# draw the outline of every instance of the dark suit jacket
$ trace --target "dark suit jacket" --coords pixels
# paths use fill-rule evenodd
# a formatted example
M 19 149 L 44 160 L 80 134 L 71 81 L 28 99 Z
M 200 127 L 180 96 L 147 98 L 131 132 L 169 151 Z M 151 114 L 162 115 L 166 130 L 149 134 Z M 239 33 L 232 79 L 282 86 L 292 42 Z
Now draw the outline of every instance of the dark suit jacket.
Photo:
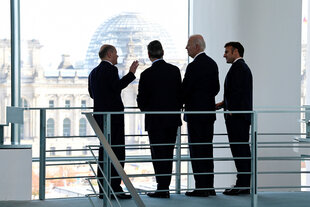
M 185 111 L 215 111 L 215 97 L 218 93 L 220 88 L 218 74 L 218 68 L 216 62 L 211 58 L 204 53 L 202 53 L 195 58 L 194 61 L 188 64 L 182 85 L 183 102 L 185 105 Z M 212 121 L 216 120 L 216 114 L 211 114 L 209 115 L 185 115 L 185 121 Z
M 181 77 L 179 68 L 175 66 L 165 62 L 164 60 L 158 60 L 157 62 L 153 63 L 151 67 L 142 72 L 140 78 L 137 99 L 138 106 L 141 111 L 180 111 L 181 107 Z M 145 130 L 167 127 L 177 126 L 181 126 L 181 121 L 180 114 L 170 115 L 157 115 L 145 114 Z
M 224 90 L 224 109 L 231 111 L 251 111 L 253 108 L 252 104 L 253 82 L 252 78 L 252 74 L 249 68 L 243 59 L 240 59 L 233 63 L 227 74 L 225 79 Z M 245 114 L 236 116 L 242 117 L 250 121 L 252 116 L 249 114 Z
M 126 75 L 120 79 L 119 76 L 117 67 L 116 67 L 105 61 L 102 61 L 97 67 L 92 70 L 89 76 L 88 81 L 88 88 L 90 97 L 94 99 L 94 111 L 97 112 L 104 111 L 102 112 L 115 111 L 124 111 L 124 106 L 121 97 L 121 91 L 131 82 L 135 79 L 135 75 L 130 72 Z M 112 117 L 112 123 L 123 123 L 123 115 L 116 115 Z M 102 116 L 95 116 L 96 119 L 100 127 L 102 127 Z

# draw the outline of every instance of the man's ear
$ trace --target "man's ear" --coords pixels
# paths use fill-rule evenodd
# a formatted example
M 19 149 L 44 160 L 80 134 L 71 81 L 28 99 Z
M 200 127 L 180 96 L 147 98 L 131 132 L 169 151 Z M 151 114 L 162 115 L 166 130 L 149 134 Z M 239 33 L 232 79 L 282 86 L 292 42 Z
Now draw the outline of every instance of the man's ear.
M 107 57 L 110 58 L 111 58 L 112 54 L 112 51 L 108 51 L 107 53 Z
M 233 53 L 236 53 L 234 54 L 239 55 L 239 52 L 237 48 L 234 48 Z
M 201 49 L 200 45 L 196 44 L 195 43 L 195 47 L 197 54 L 201 51 Z

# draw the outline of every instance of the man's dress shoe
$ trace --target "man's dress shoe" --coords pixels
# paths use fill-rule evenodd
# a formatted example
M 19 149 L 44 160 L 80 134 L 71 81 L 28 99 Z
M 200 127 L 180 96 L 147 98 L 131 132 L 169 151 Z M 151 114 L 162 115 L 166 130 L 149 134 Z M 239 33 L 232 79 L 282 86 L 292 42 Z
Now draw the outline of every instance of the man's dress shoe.
M 157 198 L 170 198 L 170 194 L 168 190 L 167 192 L 161 192 L 147 193 L 147 196 Z
M 130 199 L 133 197 L 129 194 L 121 193 L 120 194 L 116 194 L 116 197 L 119 199 Z M 115 199 L 115 198 L 113 194 L 111 194 L 111 199 Z
M 121 193 L 120 194 L 116 194 L 116 197 L 119 199 L 130 199 L 133 197 L 129 194 Z M 102 199 L 104 198 L 104 195 L 99 195 L 99 198 Z M 111 199 L 115 199 L 115 198 L 113 194 L 111 194 Z
M 234 188 L 227 189 L 222 193 L 225 195 L 233 195 L 246 194 L 250 194 L 250 189 L 237 189 L 233 187 Z M 236 185 L 235 187 L 237 187 Z
M 208 190 L 210 196 L 216 196 L 216 194 L 215 190 Z
M 208 197 L 210 194 L 208 190 L 195 190 L 191 192 L 186 192 L 185 195 L 188 196 L 203 197 Z

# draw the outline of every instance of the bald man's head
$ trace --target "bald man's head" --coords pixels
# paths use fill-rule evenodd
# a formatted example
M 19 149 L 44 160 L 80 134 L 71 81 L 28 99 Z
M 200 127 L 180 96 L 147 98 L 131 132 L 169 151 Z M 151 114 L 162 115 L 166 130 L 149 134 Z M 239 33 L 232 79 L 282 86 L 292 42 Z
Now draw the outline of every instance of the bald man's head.
M 114 46 L 106 44 L 105 44 L 103 45 L 102 45 L 99 51 L 99 56 L 101 60 L 105 60 L 110 62 L 111 63 L 113 64 L 111 65 L 116 65 L 117 63 L 117 59 L 118 57 L 116 48 Z
M 202 36 L 203 35 L 197 34 L 195 35 L 190 36 L 190 39 L 192 39 L 192 42 L 200 47 L 200 50 L 203 51 L 205 50 L 206 46 L 204 39 Z
M 99 51 L 99 56 L 101 60 L 107 57 L 108 52 L 112 52 L 116 50 L 114 46 L 106 44 L 105 44 L 103 45 L 102 45 Z
M 197 34 L 195 35 L 190 36 L 187 44 L 186 48 L 188 52 L 188 55 L 193 58 L 199 53 L 204 51 L 206 46 L 205 43 L 204 39 L 203 39 L 202 35 Z

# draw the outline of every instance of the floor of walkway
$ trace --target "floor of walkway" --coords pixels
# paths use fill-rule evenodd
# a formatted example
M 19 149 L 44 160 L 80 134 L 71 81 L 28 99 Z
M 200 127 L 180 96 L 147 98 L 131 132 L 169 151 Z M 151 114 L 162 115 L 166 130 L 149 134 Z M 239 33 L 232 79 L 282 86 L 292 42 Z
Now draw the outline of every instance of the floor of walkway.
M 199 207 L 203 207 L 207 206 L 212 207 L 251 207 L 251 195 L 231 196 L 226 196 L 218 192 L 217 196 L 213 196 L 206 198 L 190 198 L 183 195 L 179 195 L 173 194 L 170 199 L 149 198 L 148 196 L 142 195 L 141 197 L 146 207 L 187 207 L 192 206 Z M 310 192 L 287 192 L 283 193 L 271 192 L 262 192 L 258 194 L 258 207 L 308 207 L 310 204 Z M 42 201 L 38 200 L 28 201 L 0 201 L 0 207 L 57 207 L 61 206 L 70 207 L 83 207 L 92 206 L 90 202 L 87 198 L 73 198 L 69 199 L 50 199 Z M 125 207 L 132 207 L 136 206 L 134 200 L 122 200 L 121 205 Z M 92 198 L 95 207 L 99 207 L 103 206 L 102 200 L 96 198 Z M 116 202 L 112 201 L 114 206 L 118 206 Z

